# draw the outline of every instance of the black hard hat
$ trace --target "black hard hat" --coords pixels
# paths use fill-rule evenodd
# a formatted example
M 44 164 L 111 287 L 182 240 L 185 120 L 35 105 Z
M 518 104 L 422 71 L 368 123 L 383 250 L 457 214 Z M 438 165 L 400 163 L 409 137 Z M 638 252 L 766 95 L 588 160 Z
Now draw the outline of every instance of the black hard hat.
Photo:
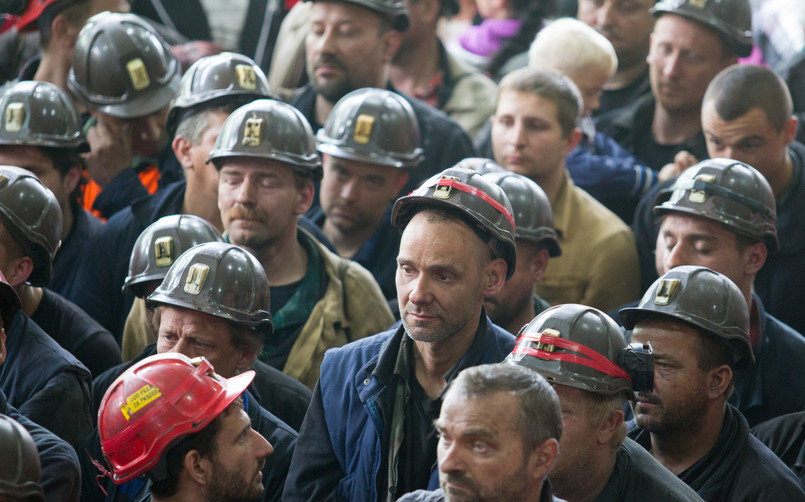
M 752 50 L 753 43 L 751 27 L 752 21 L 752 13 L 749 0 L 661 0 L 649 11 L 655 16 L 670 13 L 691 19 L 708 26 L 715 30 L 733 45 L 735 54 L 740 57 L 748 57 Z

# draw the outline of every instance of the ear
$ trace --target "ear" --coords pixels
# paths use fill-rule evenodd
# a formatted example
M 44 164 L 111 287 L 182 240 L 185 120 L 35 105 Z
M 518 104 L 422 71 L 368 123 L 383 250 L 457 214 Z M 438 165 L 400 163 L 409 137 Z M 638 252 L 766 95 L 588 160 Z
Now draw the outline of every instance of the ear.
M 382 47 L 383 63 L 390 63 L 398 52 L 401 42 L 401 34 L 396 30 L 390 29 L 383 34 L 380 42 Z
M 506 279 L 507 265 L 504 259 L 500 258 L 496 258 L 487 264 L 485 268 L 485 275 L 483 293 L 484 297 L 494 296 L 500 291 L 504 284 Z
M 549 438 L 535 448 L 531 453 L 529 457 L 528 472 L 531 477 L 540 480 L 546 477 L 553 467 L 558 455 L 559 444 L 557 440 L 553 438 Z
M 9 284 L 16 289 L 28 279 L 32 272 L 34 267 L 32 259 L 28 255 L 8 263 L 7 270 L 2 270 Z
M 622 410 L 618 410 L 613 412 L 603 421 L 599 425 L 597 437 L 598 444 L 608 444 L 611 442 L 612 438 L 619 430 L 624 423 L 624 414 Z
M 193 144 L 185 137 L 177 135 L 172 141 L 171 146 L 177 159 L 185 170 L 193 170 L 192 154 L 191 156 Z
M 398 197 L 400 192 L 407 182 L 409 178 L 409 173 L 406 171 L 402 171 L 399 175 L 394 185 L 395 193 L 396 194 L 394 198 Z
M 247 349 L 241 349 L 241 355 L 236 364 L 236 369 L 240 371 L 245 370 L 253 363 L 257 355 L 255 351 Z
M 190 450 L 185 455 L 183 461 L 183 470 L 184 476 L 197 485 L 206 486 L 210 481 L 213 474 L 211 461 L 206 457 L 201 455 L 197 450 Z
M 70 41 L 69 46 L 72 47 L 77 40 L 78 33 L 81 29 L 75 27 L 64 14 L 60 14 L 55 17 L 51 23 L 51 35 L 52 39 L 61 41 L 68 40 Z
M 744 251 L 745 263 L 746 263 L 744 273 L 747 275 L 755 275 L 762 267 L 768 255 L 768 249 L 764 243 L 759 242 L 750 246 Z
M 707 381 L 707 394 L 709 399 L 716 399 L 723 396 L 725 399 L 729 396 L 726 394 L 733 380 L 733 371 L 727 364 L 708 370 Z
M 582 131 L 577 127 L 571 131 L 566 140 L 566 155 L 572 152 L 578 145 L 582 137 Z
M 68 172 L 63 176 L 62 181 L 65 186 L 67 193 L 72 193 L 76 188 L 81 179 L 83 172 L 83 167 L 77 166 L 68 170 Z
M 792 115 L 783 127 L 783 133 L 787 144 L 793 142 L 796 137 L 798 126 L 798 118 Z
M 548 265 L 549 257 L 548 249 L 541 249 L 533 254 L 529 263 L 528 264 L 530 274 L 535 283 L 540 282 Z
M 299 215 L 305 214 L 310 208 L 312 204 L 315 192 L 315 188 L 312 179 L 307 179 L 303 187 L 298 190 L 299 195 L 299 199 L 296 210 L 296 214 Z

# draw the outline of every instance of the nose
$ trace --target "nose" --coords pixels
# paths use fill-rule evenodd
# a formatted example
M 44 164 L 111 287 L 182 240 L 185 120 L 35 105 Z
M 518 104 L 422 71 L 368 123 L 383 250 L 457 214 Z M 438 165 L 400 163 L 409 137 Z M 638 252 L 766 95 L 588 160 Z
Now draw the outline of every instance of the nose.
M 664 76 L 668 77 L 672 77 L 677 75 L 681 70 L 681 60 L 680 55 L 677 51 L 664 57 L 662 72 Z
M 351 179 L 343 184 L 340 191 L 340 195 L 342 199 L 350 201 L 353 200 L 357 200 L 359 197 L 359 180 L 356 176 Z
M 251 176 L 246 175 L 238 188 L 235 197 L 235 202 L 245 207 L 251 207 L 256 203 L 255 196 L 256 183 L 254 181 Z
M 448 474 L 462 472 L 465 470 L 459 447 L 454 443 L 448 445 L 440 445 L 438 449 L 438 463 L 440 471 Z
M 266 439 L 259 433 L 253 429 L 251 429 L 252 437 L 255 444 L 255 456 L 258 458 L 264 458 L 269 456 L 274 453 L 274 449 L 270 442 Z
M 432 300 L 432 295 L 429 289 L 428 282 L 424 274 L 420 274 L 410 282 L 410 291 L 408 297 L 409 302 L 418 305 L 429 304 Z
M 691 265 L 688 255 L 684 250 L 684 246 L 676 245 L 665 251 L 665 255 L 664 264 L 665 268 L 664 273 L 678 266 L 685 265 Z
M 597 9 L 596 16 L 596 27 L 600 29 L 612 25 L 614 18 L 613 14 L 614 10 L 613 6 L 611 2 L 606 1 Z

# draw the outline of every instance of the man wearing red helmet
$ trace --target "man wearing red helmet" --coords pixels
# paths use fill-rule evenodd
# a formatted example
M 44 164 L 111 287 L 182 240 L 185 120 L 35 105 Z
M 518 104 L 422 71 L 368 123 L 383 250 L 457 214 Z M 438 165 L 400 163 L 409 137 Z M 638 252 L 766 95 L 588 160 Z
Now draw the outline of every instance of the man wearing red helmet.
M 272 445 L 251 427 L 241 396 L 255 376 L 252 370 L 228 379 L 215 374 L 211 364 L 204 358 L 190 359 L 183 355 L 172 353 L 152 356 L 131 367 L 114 382 L 104 397 L 99 414 L 99 431 L 104 455 L 111 470 L 104 472 L 118 485 L 147 473 L 151 481 L 149 501 L 181 500 L 258 501 L 263 493 L 261 470 L 267 457 L 273 453 Z

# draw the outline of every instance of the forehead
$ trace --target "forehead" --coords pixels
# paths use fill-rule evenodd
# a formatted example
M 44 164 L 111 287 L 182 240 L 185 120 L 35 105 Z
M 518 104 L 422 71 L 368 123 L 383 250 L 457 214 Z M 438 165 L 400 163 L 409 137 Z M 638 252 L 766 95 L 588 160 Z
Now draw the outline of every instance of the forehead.
M 357 160 L 338 157 L 328 154 L 324 154 L 323 159 L 323 167 L 326 169 L 338 168 L 339 170 L 346 171 L 354 175 L 361 176 L 389 176 L 401 170 L 392 166 L 386 166 Z
M 638 319 L 633 330 L 632 341 L 642 343 L 651 342 L 653 351 L 656 357 L 673 352 L 690 350 L 698 344 L 700 335 L 696 329 L 689 325 L 671 318 L 661 317 Z
M 777 132 L 773 126 L 769 123 L 767 115 L 761 108 L 757 107 L 751 109 L 743 115 L 737 118 L 728 121 L 723 119 L 719 114 L 712 99 L 703 103 L 701 116 L 703 129 L 707 133 L 711 133 L 735 139 L 739 139 L 747 136 L 763 136 L 773 134 Z
M 709 53 L 721 53 L 721 41 L 719 35 L 712 29 L 701 23 L 675 14 L 665 13 L 656 20 L 652 34 L 654 43 L 662 43 Z
M 0 164 L 13 165 L 24 167 L 28 165 L 46 166 L 53 167 L 53 162 L 39 147 L 28 145 L 2 145 L 0 148 Z
M 445 396 L 438 421 L 439 426 L 450 429 L 459 434 L 463 430 L 470 431 L 482 430 L 495 435 L 516 434 L 515 425 L 519 418 L 520 403 L 516 396 L 510 392 L 498 391 L 484 395 L 469 398 L 458 392 L 448 392 Z
M 680 238 L 690 234 L 704 235 L 734 242 L 735 240 L 735 233 L 726 228 L 721 224 L 703 217 L 679 212 L 672 212 L 663 216 L 661 221 L 660 232 L 673 234 Z
M 267 159 L 244 157 L 232 157 L 230 158 L 225 158 L 221 160 L 221 171 L 236 172 L 243 174 L 286 176 L 293 177 L 293 168 L 289 164 L 273 160 Z
M 168 306 L 164 306 L 162 311 L 160 325 L 160 331 L 167 330 L 179 330 L 186 334 L 205 334 L 219 336 L 224 333 L 228 333 L 228 327 L 226 322 L 222 319 L 206 313 L 180 307 Z
M 537 118 L 548 121 L 558 122 L 558 112 L 556 103 L 538 94 L 513 90 L 503 90 L 500 95 L 496 109 L 496 115 L 500 115 L 517 116 L 527 118 Z
M 486 246 L 475 232 L 464 222 L 457 218 L 448 219 L 441 213 L 425 209 L 417 212 L 403 230 L 400 247 L 400 256 L 407 258 L 418 257 L 424 261 L 447 262 L 460 266 L 467 261 L 467 257 L 477 255 L 473 251 Z

